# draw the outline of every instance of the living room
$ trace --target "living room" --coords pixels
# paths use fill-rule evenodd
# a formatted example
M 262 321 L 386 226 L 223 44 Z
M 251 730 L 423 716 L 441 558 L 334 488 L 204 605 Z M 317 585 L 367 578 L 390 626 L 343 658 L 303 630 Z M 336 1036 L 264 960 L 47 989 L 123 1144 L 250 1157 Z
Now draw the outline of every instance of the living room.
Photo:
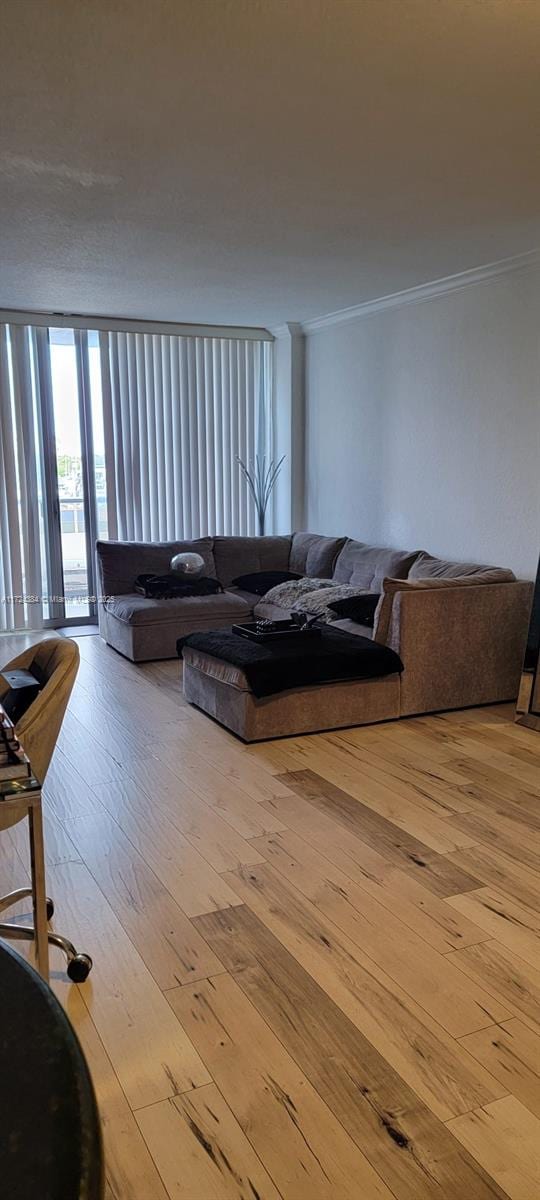
M 540 12 L 533 0 L 186 0 L 139 1 L 3 0 L 1 22 L 3 125 L 0 152 L 0 913 L 2 1175 L 10 1200 L 222 1200 L 331 1200 L 524 1200 L 540 1195 L 540 773 L 539 394 L 540 238 L 537 133 Z

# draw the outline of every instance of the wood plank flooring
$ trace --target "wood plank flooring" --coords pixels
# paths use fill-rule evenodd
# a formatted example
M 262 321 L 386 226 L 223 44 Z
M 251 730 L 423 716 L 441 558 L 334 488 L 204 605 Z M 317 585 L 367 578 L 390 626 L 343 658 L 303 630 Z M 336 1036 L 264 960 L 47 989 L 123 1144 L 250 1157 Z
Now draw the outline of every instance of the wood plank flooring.
M 104 1128 L 108 1200 L 538 1200 L 540 1193 L 540 735 L 514 725 L 511 706 L 472 710 L 245 747 L 182 699 L 177 662 L 133 666 L 94 636 L 80 637 L 81 668 L 44 792 L 48 887 L 56 903 L 55 926 L 93 956 L 95 967 L 85 986 L 69 985 L 57 950 L 51 952 L 52 982 L 81 1039 L 96 1087 Z M 0 893 L 28 877 L 24 826 L 16 826 L 0 837 Z M 1 662 L 24 647 L 25 637 L 0 640 Z

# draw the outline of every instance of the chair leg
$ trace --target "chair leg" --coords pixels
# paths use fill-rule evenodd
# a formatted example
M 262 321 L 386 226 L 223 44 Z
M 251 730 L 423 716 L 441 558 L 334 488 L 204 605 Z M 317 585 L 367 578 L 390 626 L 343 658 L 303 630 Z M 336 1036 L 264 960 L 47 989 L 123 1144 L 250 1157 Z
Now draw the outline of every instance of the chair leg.
M 0 898 L 0 912 L 11 907 L 22 900 L 32 896 L 32 888 L 22 888 L 14 891 L 1 897 Z
M 47 935 L 48 944 L 54 945 L 61 949 L 67 958 L 67 972 L 69 977 L 73 982 L 82 983 L 87 978 L 92 966 L 92 959 L 86 954 L 78 953 L 72 943 L 62 936 L 49 931 Z M 11 923 L 0 923 L 0 938 L 30 941 L 35 941 L 35 929 L 30 926 Z
M 44 979 L 48 982 L 49 975 L 47 912 L 47 905 L 45 889 L 45 867 L 41 803 L 39 799 L 28 811 L 33 911 L 37 967 Z
M 45 980 L 49 980 L 49 943 L 63 950 L 67 960 L 67 974 L 73 982 L 82 983 L 87 977 L 93 965 L 89 955 L 78 953 L 70 941 L 58 934 L 49 931 L 47 926 L 54 913 L 54 903 L 46 896 L 43 833 L 41 803 L 39 798 L 28 810 L 32 886 L 15 890 L 7 895 L 0 897 L 0 912 L 31 896 L 34 922 L 32 926 L 15 923 L 0 923 L 0 938 L 34 941 L 38 970 Z
M 18 889 L 1 897 L 0 898 L 0 912 L 13 906 L 23 900 L 32 897 L 32 887 Z M 54 904 L 51 898 L 47 896 L 46 901 L 47 920 L 51 921 L 54 914 Z

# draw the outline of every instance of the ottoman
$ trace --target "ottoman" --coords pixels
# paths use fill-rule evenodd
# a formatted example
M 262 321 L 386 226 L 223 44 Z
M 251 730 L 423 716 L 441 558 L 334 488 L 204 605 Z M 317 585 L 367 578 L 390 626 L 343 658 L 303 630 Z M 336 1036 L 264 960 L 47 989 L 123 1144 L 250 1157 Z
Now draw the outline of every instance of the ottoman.
M 183 688 L 185 698 L 247 742 L 269 739 L 379 722 L 400 717 L 400 676 L 398 672 L 377 678 L 346 680 L 296 687 L 267 696 L 255 697 L 242 669 L 200 649 L 185 645 L 182 650 L 184 663 Z

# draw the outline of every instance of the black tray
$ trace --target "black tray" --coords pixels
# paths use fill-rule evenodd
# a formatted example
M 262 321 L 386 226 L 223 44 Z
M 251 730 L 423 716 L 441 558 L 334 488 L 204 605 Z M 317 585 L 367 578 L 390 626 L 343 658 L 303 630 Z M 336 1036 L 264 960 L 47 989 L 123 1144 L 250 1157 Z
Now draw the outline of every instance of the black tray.
M 301 627 L 289 620 L 273 622 L 273 627 L 259 632 L 257 630 L 257 623 L 253 622 L 245 624 L 236 624 L 232 626 L 232 631 L 240 636 L 244 637 L 259 643 L 268 642 L 277 642 L 300 637 L 305 640 L 321 636 L 321 628 L 317 626 Z

